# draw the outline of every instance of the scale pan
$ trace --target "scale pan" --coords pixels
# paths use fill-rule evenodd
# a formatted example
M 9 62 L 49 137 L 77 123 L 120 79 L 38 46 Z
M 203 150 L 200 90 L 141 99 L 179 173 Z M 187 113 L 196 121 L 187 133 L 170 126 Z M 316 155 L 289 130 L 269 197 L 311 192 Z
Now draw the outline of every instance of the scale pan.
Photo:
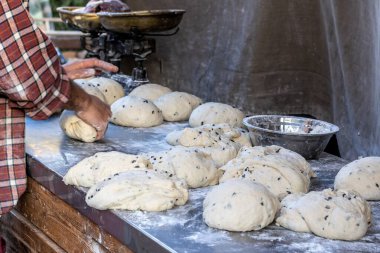
M 176 28 L 180 23 L 185 12 L 185 10 L 150 10 L 138 11 L 119 13 L 115 13 L 101 12 L 97 13 L 100 18 L 100 22 L 103 27 L 107 30 L 114 32 L 121 33 L 129 33 L 135 29 L 141 33 L 156 32 L 162 32 L 170 30 Z
M 101 29 L 101 25 L 99 20 L 99 16 L 95 13 L 84 13 L 74 11 L 77 10 L 84 8 L 82 7 L 58 7 L 57 10 L 63 22 L 68 25 L 74 27 L 74 28 L 83 32 L 95 32 L 100 30 Z

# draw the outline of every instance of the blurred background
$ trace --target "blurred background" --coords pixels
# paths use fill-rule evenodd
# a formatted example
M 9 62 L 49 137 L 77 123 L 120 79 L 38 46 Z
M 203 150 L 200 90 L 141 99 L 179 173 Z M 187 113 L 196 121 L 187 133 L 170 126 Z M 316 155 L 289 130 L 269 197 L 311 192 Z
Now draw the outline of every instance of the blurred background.
M 337 140 L 341 156 L 352 160 L 361 156 L 380 155 L 380 71 L 378 71 L 380 60 L 380 1 L 364 0 L 286 0 L 282 1 L 270 0 L 203 0 L 195 1 L 173 0 L 127 0 L 132 10 L 155 9 L 183 9 L 187 11 L 181 24 L 179 33 L 175 36 L 156 39 L 157 52 L 150 57 L 146 65 L 151 81 L 169 86 L 174 89 L 193 93 L 207 101 L 218 101 L 237 106 L 248 114 L 289 114 L 308 115 L 334 123 L 341 128 Z M 80 46 L 78 32 L 69 30 L 59 22 L 55 9 L 59 6 L 83 6 L 87 1 L 76 0 L 66 1 L 31 0 L 30 10 L 39 23 L 53 39 L 57 46 L 69 57 L 84 57 Z M 127 60 L 122 68 L 125 73 L 130 73 L 130 65 Z M 52 26 L 46 25 L 43 18 L 51 18 L 54 22 Z M 56 31 L 63 29 L 67 32 L 63 37 Z

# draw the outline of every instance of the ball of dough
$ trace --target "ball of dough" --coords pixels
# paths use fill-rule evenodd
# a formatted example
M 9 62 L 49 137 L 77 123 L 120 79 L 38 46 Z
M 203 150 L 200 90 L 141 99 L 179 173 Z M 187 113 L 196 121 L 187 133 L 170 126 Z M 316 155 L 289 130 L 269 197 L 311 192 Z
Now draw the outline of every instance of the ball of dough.
M 352 162 L 343 167 L 338 173 L 335 178 L 334 189 L 348 189 L 353 190 L 359 193 L 364 199 L 369 200 L 380 200 L 380 157 L 367 157 Z
M 172 92 L 171 89 L 168 88 L 164 86 L 158 84 L 148 83 L 150 84 L 145 84 L 135 88 L 129 94 L 129 96 L 134 96 L 146 99 L 153 101 L 166 94 Z
M 163 123 L 163 119 L 162 112 L 149 100 L 137 97 L 130 96 L 126 96 L 118 100 L 113 104 L 111 106 L 112 115 L 111 122 L 118 125 L 132 127 L 150 127 L 159 125 Z
M 87 79 L 77 79 L 73 81 L 89 94 L 94 96 L 100 99 L 101 101 L 106 102 L 105 96 L 103 94 L 95 85 L 90 83 Z
M 96 141 L 97 133 L 96 129 L 88 124 L 86 123 L 78 117 L 76 115 L 74 111 L 65 110 L 61 113 L 60 120 L 60 126 L 64 133 L 71 138 L 74 139 L 89 143 L 92 142 Z
M 105 98 L 105 102 L 110 105 L 111 105 L 117 100 L 125 96 L 125 92 L 121 84 L 111 79 L 102 77 L 95 77 L 97 78 L 89 79 L 88 82 L 98 88 L 103 94 Z
M 86 203 L 90 206 L 100 210 L 111 209 L 141 210 L 148 211 L 162 211 L 173 208 L 176 205 L 183 205 L 187 202 L 188 196 L 188 191 L 185 183 L 182 181 L 174 179 L 170 179 L 158 173 L 147 170 L 133 170 L 115 174 L 110 178 L 97 184 L 89 189 L 86 196 Z
M 86 158 L 82 160 L 77 164 L 71 168 L 69 170 L 62 180 L 66 183 L 64 184 L 86 187 L 90 187 L 101 181 L 106 179 L 117 173 L 129 170 L 141 170 L 150 169 L 152 166 L 148 159 L 143 156 L 133 155 L 115 151 L 110 152 L 99 152 L 92 156 Z
M 220 180 L 222 182 L 236 178 L 244 178 L 263 184 L 270 191 L 280 199 L 291 193 L 300 192 L 307 192 L 310 184 L 311 168 L 309 164 L 301 156 L 294 158 L 294 152 L 277 146 L 264 147 L 256 146 L 257 147 L 243 148 L 236 157 L 220 168 L 220 170 L 224 173 Z
M 279 216 L 276 221 L 277 224 L 294 231 L 312 233 L 325 238 L 343 240 L 357 240 L 364 236 L 371 222 L 371 211 L 367 202 L 355 193 L 351 191 L 334 191 L 329 189 L 319 192 L 311 192 L 307 194 L 292 194 L 283 199 L 281 203 L 281 211 Z
M 276 197 L 266 189 L 263 185 L 247 180 L 241 180 L 235 179 L 221 184 L 213 188 L 207 195 L 203 204 L 203 219 L 208 226 L 219 229 L 242 232 L 254 230 L 259 230 L 267 226 L 272 222 L 279 207 L 279 203 Z
M 221 103 L 210 102 L 201 105 L 194 110 L 190 116 L 189 123 L 191 127 L 195 127 L 200 126 L 206 124 L 213 124 L 226 123 L 233 127 L 237 127 L 241 126 L 244 115 L 240 110 L 233 107 L 229 105 Z
M 185 180 L 189 188 L 196 188 L 218 184 L 219 173 L 211 156 L 197 150 L 180 147 L 176 147 L 167 152 L 149 155 L 149 159 L 151 162 L 154 170 L 159 172 L 169 177 L 175 176 L 177 178 Z
M 181 121 L 188 120 L 192 111 L 202 103 L 201 99 L 193 95 L 183 92 L 171 92 L 160 97 L 154 101 L 155 105 L 161 110 L 163 114 L 164 120 L 169 121 Z

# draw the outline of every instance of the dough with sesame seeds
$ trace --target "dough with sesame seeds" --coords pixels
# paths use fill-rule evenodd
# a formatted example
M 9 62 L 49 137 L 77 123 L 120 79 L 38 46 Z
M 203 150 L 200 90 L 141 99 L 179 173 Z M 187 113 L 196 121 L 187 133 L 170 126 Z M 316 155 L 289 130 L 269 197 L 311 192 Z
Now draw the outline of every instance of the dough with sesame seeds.
M 151 165 L 148 159 L 143 156 L 133 155 L 115 151 L 109 152 L 99 152 L 93 155 L 82 160 L 71 168 L 64 177 L 63 180 L 67 185 L 73 185 L 85 187 L 90 187 L 99 182 L 110 177 L 114 174 L 129 170 L 143 170 L 150 169 Z
M 168 177 L 176 177 L 184 180 L 190 188 L 198 188 L 218 184 L 219 172 L 210 154 L 199 151 L 195 149 L 180 147 L 176 147 L 168 151 L 149 154 L 146 155 L 150 161 L 155 171 L 159 172 Z
M 318 236 L 330 239 L 343 240 L 351 241 L 360 239 L 366 234 L 367 230 L 371 223 L 371 210 L 369 204 L 355 192 L 348 190 L 342 190 L 334 191 L 330 188 L 322 191 L 314 191 L 306 194 L 300 193 L 296 194 L 292 194 L 283 199 L 281 203 L 281 210 L 276 222 L 279 225 L 294 231 L 312 233 Z
M 116 174 L 110 178 L 105 180 L 90 188 L 85 198 L 87 205 L 101 210 L 110 209 L 136 210 L 151 211 L 162 211 L 170 209 L 177 205 L 184 205 L 188 199 L 188 190 L 184 181 L 173 178 L 168 178 L 156 172 L 149 170 L 136 170 L 132 171 L 127 171 Z
M 308 191 L 310 183 L 310 177 L 314 175 L 310 165 L 303 157 L 296 153 L 278 146 L 273 145 L 265 147 L 258 146 L 252 147 L 245 147 L 240 150 L 236 158 L 231 160 L 225 165 L 218 169 L 222 171 L 223 175 L 220 179 L 220 183 L 235 178 L 239 178 L 248 179 L 262 184 L 268 188 L 274 195 L 281 199 L 287 195 L 292 193 L 301 192 L 305 193 Z
M 90 125 L 86 123 L 78 117 L 76 115 L 74 111 L 64 110 L 60 117 L 60 126 L 64 133 L 71 138 L 74 139 L 89 143 L 96 141 L 97 132 L 95 128 Z M 101 91 L 93 85 L 89 83 L 86 79 L 78 79 L 73 81 L 83 89 L 89 94 L 97 97 L 105 103 L 105 98 Z
M 121 98 L 111 105 L 111 109 L 112 113 L 111 122 L 118 125 L 130 127 L 139 127 L 144 128 L 151 127 L 159 125 L 163 123 L 163 118 L 161 110 L 149 100 L 137 97 L 131 96 L 128 96 Z
M 117 100 L 125 96 L 125 92 L 121 84 L 111 79 L 102 77 L 97 77 L 88 80 L 88 83 L 93 85 L 99 89 L 103 94 L 105 98 L 105 102 L 110 105 L 111 105 Z
M 271 223 L 274 219 L 279 207 L 279 202 L 275 196 L 262 185 L 248 180 L 234 179 L 214 187 L 207 195 L 203 203 L 203 221 L 210 227 L 230 231 L 243 232 L 262 229 Z
M 162 111 L 163 115 L 165 121 L 169 121 L 171 122 L 188 120 L 192 111 L 202 103 L 201 99 L 195 96 L 185 92 L 171 92 L 160 97 L 154 101 L 155 105 Z
M 226 123 L 233 127 L 239 127 L 242 125 L 242 121 L 245 115 L 238 109 L 226 104 L 213 102 L 209 102 L 204 104 L 203 104 L 195 109 L 191 114 L 189 119 L 189 123 L 191 127 L 197 127 L 206 124 L 213 124 Z
M 359 193 L 364 199 L 369 200 L 380 200 L 380 157 L 367 157 L 365 158 L 359 159 L 352 162 L 343 167 L 338 173 L 335 178 L 334 189 L 350 189 L 355 191 Z
M 149 83 L 137 87 L 131 91 L 128 95 L 130 96 L 134 96 L 146 99 L 153 101 L 166 94 L 172 92 L 172 90 L 171 89 L 164 86 L 157 84 Z

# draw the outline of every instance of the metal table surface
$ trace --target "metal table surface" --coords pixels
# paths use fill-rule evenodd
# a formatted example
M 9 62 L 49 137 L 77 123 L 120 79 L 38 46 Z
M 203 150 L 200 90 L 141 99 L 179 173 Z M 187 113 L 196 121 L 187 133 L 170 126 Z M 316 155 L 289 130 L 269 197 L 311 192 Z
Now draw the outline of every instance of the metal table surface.
M 59 127 L 58 117 L 53 117 L 46 121 L 34 121 L 27 118 L 26 146 L 28 169 L 28 174 L 41 184 L 115 237 L 131 249 L 137 252 L 235 252 L 380 252 L 380 202 L 371 202 L 373 223 L 365 237 L 360 240 L 352 242 L 329 240 L 306 233 L 298 233 L 273 225 L 267 227 L 259 231 L 240 233 L 223 231 L 209 228 L 202 221 L 202 202 L 210 187 L 190 190 L 188 204 L 163 212 L 121 211 L 100 211 L 87 206 L 84 199 L 86 189 L 67 186 L 61 181 L 68 169 L 82 159 L 92 155 L 97 152 L 116 150 L 135 154 L 143 152 L 149 152 L 158 151 L 170 148 L 163 138 L 171 131 L 186 127 L 188 123 L 168 123 L 154 128 L 142 129 L 127 128 L 110 125 L 104 140 L 100 142 L 87 144 L 72 140 L 65 136 Z M 333 186 L 334 177 L 338 171 L 347 161 L 324 153 L 321 158 L 310 162 L 318 177 L 311 182 L 311 190 L 320 190 Z

